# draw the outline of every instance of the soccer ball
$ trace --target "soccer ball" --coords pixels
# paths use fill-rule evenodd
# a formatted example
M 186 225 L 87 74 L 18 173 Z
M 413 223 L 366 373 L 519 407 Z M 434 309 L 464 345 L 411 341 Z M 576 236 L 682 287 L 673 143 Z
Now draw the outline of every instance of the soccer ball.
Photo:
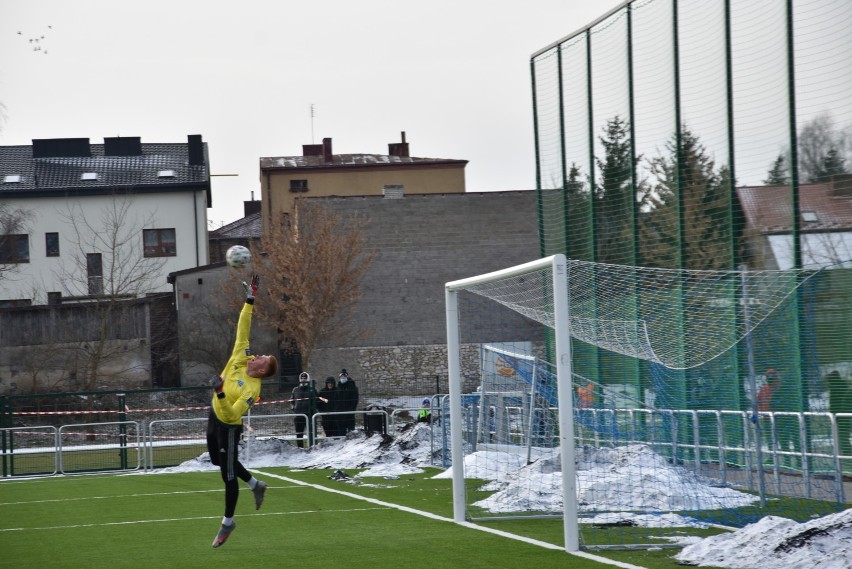
M 241 268 L 250 263 L 251 261 L 251 253 L 246 247 L 239 245 L 234 245 L 227 250 L 225 258 L 228 265 L 234 268 Z

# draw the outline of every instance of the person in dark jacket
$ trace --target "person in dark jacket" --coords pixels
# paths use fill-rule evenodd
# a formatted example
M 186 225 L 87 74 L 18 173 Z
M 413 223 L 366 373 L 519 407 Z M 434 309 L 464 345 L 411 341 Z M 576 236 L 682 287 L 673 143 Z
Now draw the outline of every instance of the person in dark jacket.
M 292 412 L 300 415 L 293 418 L 294 422 L 298 447 L 304 447 L 304 443 L 303 439 L 306 428 L 310 419 L 316 411 L 316 400 L 318 396 L 316 390 L 311 383 L 310 374 L 306 372 L 302 372 L 299 377 L 299 384 L 292 390 L 292 394 L 290 402 Z
M 336 386 L 335 378 L 332 376 L 328 376 L 325 381 L 325 387 L 319 391 L 318 411 L 322 413 L 331 413 L 339 411 L 339 392 Z M 336 415 L 322 416 L 322 425 L 326 437 L 334 437 L 341 436 L 340 430 L 338 425 L 340 416 Z
M 357 410 L 359 399 L 359 390 L 354 381 L 349 375 L 345 367 L 339 375 L 337 388 L 339 392 L 338 396 L 339 406 L 339 411 L 353 411 Z M 346 415 L 340 415 L 340 427 L 339 434 L 344 435 L 349 432 L 355 430 L 355 414 L 348 414 Z

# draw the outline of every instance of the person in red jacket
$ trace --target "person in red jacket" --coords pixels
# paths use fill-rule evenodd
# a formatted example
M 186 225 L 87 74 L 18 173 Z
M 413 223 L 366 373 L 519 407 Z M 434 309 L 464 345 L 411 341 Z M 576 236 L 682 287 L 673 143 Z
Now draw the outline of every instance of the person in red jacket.
M 224 544 L 235 527 L 234 516 L 239 494 L 238 478 L 245 481 L 253 491 L 256 509 L 259 509 L 263 501 L 267 485 L 251 475 L 238 459 L 238 445 L 242 431 L 242 418 L 259 398 L 261 390 L 261 378 L 274 375 L 277 371 L 277 359 L 271 355 L 252 356 L 249 344 L 249 338 L 255 297 L 259 284 L 259 277 L 254 274 L 250 284 L 242 283 L 246 290 L 246 299 L 238 320 L 235 344 L 230 358 L 214 384 L 214 393 L 206 433 L 208 453 L 212 464 L 219 466 L 222 479 L 225 484 L 225 510 L 221 526 L 212 544 L 215 549 Z
M 772 410 L 772 398 L 780 386 L 780 376 L 776 370 L 770 368 L 765 372 L 766 382 L 759 390 L 757 396 L 757 401 L 758 411 L 763 412 L 768 412 Z

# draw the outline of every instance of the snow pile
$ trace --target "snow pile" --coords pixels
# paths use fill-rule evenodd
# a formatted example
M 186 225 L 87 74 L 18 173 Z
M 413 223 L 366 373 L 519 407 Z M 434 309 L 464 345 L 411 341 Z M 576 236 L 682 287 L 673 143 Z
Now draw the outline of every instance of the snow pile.
M 677 561 L 697 565 L 708 565 L 736 569 L 752 569 L 768 567 L 776 567 L 788 569 L 849 569 L 852 565 L 852 508 L 803 523 L 779 517 L 769 516 L 734 532 L 710 537 L 685 547 L 676 557 Z
M 617 511 L 668 512 L 680 510 L 734 508 L 751 504 L 757 500 L 755 496 L 729 488 L 715 486 L 713 481 L 699 477 L 687 469 L 675 467 L 645 445 L 631 445 L 612 449 L 583 448 L 578 454 L 577 488 L 580 511 Z M 495 491 L 491 496 L 474 504 L 491 512 L 500 513 L 529 510 L 548 512 L 562 512 L 562 476 L 559 456 L 543 457 L 526 465 L 526 457 L 507 452 L 479 451 L 465 457 L 465 472 L 468 477 L 492 480 L 481 489 Z M 440 476 L 451 476 L 449 472 Z

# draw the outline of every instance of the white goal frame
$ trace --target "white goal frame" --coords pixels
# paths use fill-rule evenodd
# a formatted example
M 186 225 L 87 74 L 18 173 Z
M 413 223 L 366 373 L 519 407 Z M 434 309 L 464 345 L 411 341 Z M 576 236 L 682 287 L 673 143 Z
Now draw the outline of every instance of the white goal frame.
M 559 445 L 561 461 L 563 497 L 563 522 L 565 549 L 569 552 L 579 552 L 578 507 L 576 493 L 576 473 L 574 432 L 571 341 L 567 262 L 564 255 L 558 254 L 534 261 L 486 274 L 450 282 L 445 284 L 450 412 L 454 521 L 460 523 L 465 522 L 464 444 L 463 440 L 461 352 L 458 313 L 458 293 L 471 286 L 488 283 L 537 271 L 548 267 L 552 267 L 552 280 L 558 400 Z

